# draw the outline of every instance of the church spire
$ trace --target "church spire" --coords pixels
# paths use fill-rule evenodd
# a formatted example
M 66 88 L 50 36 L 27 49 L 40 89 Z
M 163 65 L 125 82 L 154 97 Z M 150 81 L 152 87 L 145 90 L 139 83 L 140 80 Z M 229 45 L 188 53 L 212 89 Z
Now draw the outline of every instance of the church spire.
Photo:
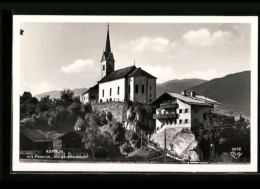
M 107 35 L 106 44 L 105 51 L 107 54 L 111 53 L 110 39 L 109 32 L 109 22 L 107 26 L 108 27 L 107 31 Z

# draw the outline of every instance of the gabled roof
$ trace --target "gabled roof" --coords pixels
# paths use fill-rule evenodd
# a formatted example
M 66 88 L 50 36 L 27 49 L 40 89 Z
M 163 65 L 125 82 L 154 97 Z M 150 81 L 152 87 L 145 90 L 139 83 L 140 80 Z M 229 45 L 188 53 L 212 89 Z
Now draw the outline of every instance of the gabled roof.
M 41 142 L 48 141 L 53 141 L 49 139 L 48 138 L 47 136 L 43 131 L 39 130 L 34 130 L 26 128 L 22 129 L 20 129 L 20 132 L 27 137 L 33 141 Z
M 79 131 L 73 130 L 71 131 L 70 131 L 66 133 L 59 137 L 57 138 L 60 139 L 64 137 L 64 136 L 72 132 L 77 134 L 83 137 L 87 136 L 87 133 L 83 131 Z
M 83 93 L 81 94 L 83 95 L 87 93 L 92 90 L 98 90 L 98 84 L 95 85 L 91 87 L 86 91 Z
M 131 66 L 129 67 L 117 70 L 107 75 L 100 80 L 99 83 L 102 83 L 115 80 L 120 79 L 125 77 L 129 74 L 134 70 L 137 68 L 135 66 Z
M 171 96 L 176 98 L 182 101 L 186 102 L 190 104 L 203 105 L 216 105 L 220 104 L 219 102 L 215 101 L 204 96 L 199 95 L 201 96 L 196 95 L 195 97 L 189 96 L 185 96 L 181 94 L 177 93 L 169 93 Z
M 145 76 L 149 78 L 153 78 L 158 79 L 140 68 L 136 68 L 132 73 L 128 75 L 128 77 L 139 76 Z
M 188 95 L 186 96 L 183 95 L 178 93 L 172 93 L 166 92 L 152 102 L 150 103 L 153 104 L 165 96 L 169 96 L 173 98 L 179 99 L 179 100 L 191 105 L 202 105 L 207 106 L 220 105 L 220 103 L 216 101 L 206 97 L 205 96 L 197 95 L 194 97 Z

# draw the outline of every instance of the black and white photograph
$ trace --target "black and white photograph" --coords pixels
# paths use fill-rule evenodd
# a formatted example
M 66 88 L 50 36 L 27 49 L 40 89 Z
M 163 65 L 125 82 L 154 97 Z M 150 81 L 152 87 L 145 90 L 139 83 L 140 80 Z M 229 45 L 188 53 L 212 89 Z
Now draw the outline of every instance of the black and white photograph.
M 230 17 L 218 16 L 57 16 L 15 15 L 13 23 L 13 154 L 12 162 L 14 171 L 83 171 L 160 172 L 257 172 L 257 95 L 257 81 L 258 21 L 257 17 L 234 16 Z

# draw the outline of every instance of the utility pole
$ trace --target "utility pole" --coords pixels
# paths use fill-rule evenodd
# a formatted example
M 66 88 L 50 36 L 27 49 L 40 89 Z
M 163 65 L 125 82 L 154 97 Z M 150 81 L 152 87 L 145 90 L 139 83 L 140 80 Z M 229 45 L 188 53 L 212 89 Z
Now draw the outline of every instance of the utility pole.
M 142 142 L 143 138 L 142 133 L 142 128 L 141 131 L 141 148 L 142 146 Z
M 166 148 L 166 129 L 165 127 L 164 134 L 164 147 L 165 153 L 164 158 L 164 162 L 166 162 L 167 149 Z

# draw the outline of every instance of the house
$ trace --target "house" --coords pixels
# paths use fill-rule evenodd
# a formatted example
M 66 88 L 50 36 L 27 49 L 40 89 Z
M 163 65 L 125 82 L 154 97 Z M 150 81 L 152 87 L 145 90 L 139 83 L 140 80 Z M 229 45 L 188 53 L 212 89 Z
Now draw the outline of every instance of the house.
M 43 131 L 39 130 L 34 130 L 26 128 L 21 128 L 20 131 L 20 151 L 43 151 L 45 152 L 46 150 L 53 149 L 53 141 L 49 139 L 48 138 L 46 134 Z
M 156 132 L 160 132 L 166 128 L 186 128 L 191 129 L 203 123 L 205 113 L 209 113 L 214 111 L 214 106 L 221 104 L 214 100 L 208 98 L 204 96 L 198 95 L 194 92 L 192 92 L 189 94 L 185 91 L 180 94 L 178 93 L 170 93 L 166 92 L 159 97 L 150 104 L 156 107 L 156 114 L 153 115 L 153 117 L 156 121 Z
M 59 137 L 58 140 L 61 140 L 62 148 L 62 149 L 65 153 L 65 155 L 82 156 L 88 156 L 88 153 L 84 146 L 83 140 L 82 142 L 83 137 L 87 136 L 87 133 L 83 131 L 80 131 L 72 130 Z
M 83 104 L 92 103 L 94 103 L 98 101 L 98 84 L 95 85 L 87 90 L 87 91 L 82 94 L 83 102 Z
M 133 101 L 141 103 L 148 103 L 153 101 L 156 97 L 156 80 L 157 78 L 153 76 L 141 68 L 137 68 L 135 65 L 124 68 L 115 71 L 115 61 L 114 56 L 111 49 L 109 31 L 109 26 L 108 24 L 107 37 L 106 42 L 105 49 L 102 55 L 101 62 L 101 67 L 102 77 L 98 83 L 98 93 L 94 92 L 93 91 L 91 99 L 96 100 L 97 98 L 99 103 L 111 101 Z M 88 101 L 90 100 L 90 95 L 86 92 L 85 96 Z

